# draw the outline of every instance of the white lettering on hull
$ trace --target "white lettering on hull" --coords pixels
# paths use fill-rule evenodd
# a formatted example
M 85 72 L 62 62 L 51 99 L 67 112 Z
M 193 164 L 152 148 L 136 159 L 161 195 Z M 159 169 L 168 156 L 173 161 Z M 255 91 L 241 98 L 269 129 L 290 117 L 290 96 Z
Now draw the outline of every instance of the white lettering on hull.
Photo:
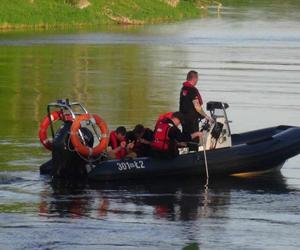
M 143 161 L 135 161 L 131 162 L 118 162 L 117 164 L 119 172 L 120 171 L 129 171 L 133 169 L 145 169 L 145 166 Z

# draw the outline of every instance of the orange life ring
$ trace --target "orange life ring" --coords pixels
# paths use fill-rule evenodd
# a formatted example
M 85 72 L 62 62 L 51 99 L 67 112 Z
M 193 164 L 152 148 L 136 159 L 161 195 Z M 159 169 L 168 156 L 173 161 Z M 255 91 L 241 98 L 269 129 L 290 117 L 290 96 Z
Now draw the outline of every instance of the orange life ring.
M 53 146 L 52 142 L 48 139 L 47 132 L 51 122 L 56 122 L 54 121 L 61 120 L 70 120 L 71 116 L 70 115 L 64 116 L 63 116 L 62 112 L 58 111 L 52 111 L 50 115 L 51 120 L 50 122 L 48 115 L 46 116 L 40 126 L 39 133 L 39 137 L 40 141 L 46 149 L 52 151 L 52 146 Z
M 84 114 L 79 116 L 78 116 L 73 123 L 71 127 L 71 136 L 70 136 L 72 144 L 74 147 L 74 149 L 82 155 L 88 157 L 90 156 L 94 156 L 98 155 L 102 152 L 107 148 L 109 135 L 108 136 L 109 131 L 107 126 L 105 122 L 102 118 L 97 115 Z M 81 122 L 85 120 L 92 120 L 93 118 L 96 124 L 100 129 L 102 136 L 98 139 L 100 140 L 99 144 L 95 147 L 91 148 L 83 144 L 79 135 L 78 134 L 79 130 L 81 126 Z

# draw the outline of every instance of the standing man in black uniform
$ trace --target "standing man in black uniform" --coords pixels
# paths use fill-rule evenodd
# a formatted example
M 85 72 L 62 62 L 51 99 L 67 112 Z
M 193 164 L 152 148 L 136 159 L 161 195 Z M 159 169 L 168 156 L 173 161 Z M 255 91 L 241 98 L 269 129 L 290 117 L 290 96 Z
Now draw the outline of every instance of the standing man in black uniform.
M 187 75 L 186 82 L 183 83 L 180 94 L 180 101 L 179 108 L 180 112 L 184 115 L 184 119 L 183 130 L 186 134 L 191 134 L 195 132 L 199 131 L 199 120 L 204 118 L 212 122 L 212 118 L 206 114 L 202 107 L 203 103 L 202 98 L 197 88 L 195 87 L 198 81 L 198 73 L 195 71 L 190 71 Z

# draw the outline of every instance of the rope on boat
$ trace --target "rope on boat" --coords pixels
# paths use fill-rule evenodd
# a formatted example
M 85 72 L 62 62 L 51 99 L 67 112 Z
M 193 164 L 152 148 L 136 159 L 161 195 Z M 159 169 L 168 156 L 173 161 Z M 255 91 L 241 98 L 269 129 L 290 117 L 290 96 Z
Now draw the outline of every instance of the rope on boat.
M 205 186 L 207 189 L 209 182 L 209 177 L 208 166 L 206 152 L 206 141 L 204 141 L 203 137 L 201 137 L 201 141 L 203 146 L 203 151 L 205 164 L 206 174 L 206 182 Z

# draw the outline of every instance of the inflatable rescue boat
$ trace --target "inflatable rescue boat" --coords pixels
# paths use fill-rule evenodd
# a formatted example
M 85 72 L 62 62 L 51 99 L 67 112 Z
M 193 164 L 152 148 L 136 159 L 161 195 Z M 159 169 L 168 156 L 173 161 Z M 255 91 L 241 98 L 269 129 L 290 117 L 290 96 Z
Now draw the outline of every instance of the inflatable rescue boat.
M 232 134 L 226 112 L 229 105 L 221 102 L 207 102 L 207 109 L 215 122 L 211 124 L 203 123 L 201 129 L 205 135 L 202 143 L 192 150 L 188 147 L 179 149 L 179 155 L 173 158 L 140 157 L 117 160 L 109 160 L 105 151 L 108 144 L 109 132 L 105 121 L 97 115 L 91 115 L 82 104 L 77 102 L 70 103 L 67 99 L 48 104 L 47 110 L 48 114 L 40 125 L 39 135 L 41 143 L 53 153 L 51 159 L 40 167 L 41 174 L 49 174 L 54 177 L 73 178 L 81 178 L 85 177 L 92 180 L 110 180 L 144 178 L 150 179 L 155 177 L 174 176 L 195 176 L 238 175 L 259 174 L 278 170 L 282 167 L 286 160 L 300 153 L 300 127 L 281 125 L 238 134 Z M 59 120 L 61 121 L 61 126 L 55 129 Z M 48 139 L 49 129 L 52 138 Z

